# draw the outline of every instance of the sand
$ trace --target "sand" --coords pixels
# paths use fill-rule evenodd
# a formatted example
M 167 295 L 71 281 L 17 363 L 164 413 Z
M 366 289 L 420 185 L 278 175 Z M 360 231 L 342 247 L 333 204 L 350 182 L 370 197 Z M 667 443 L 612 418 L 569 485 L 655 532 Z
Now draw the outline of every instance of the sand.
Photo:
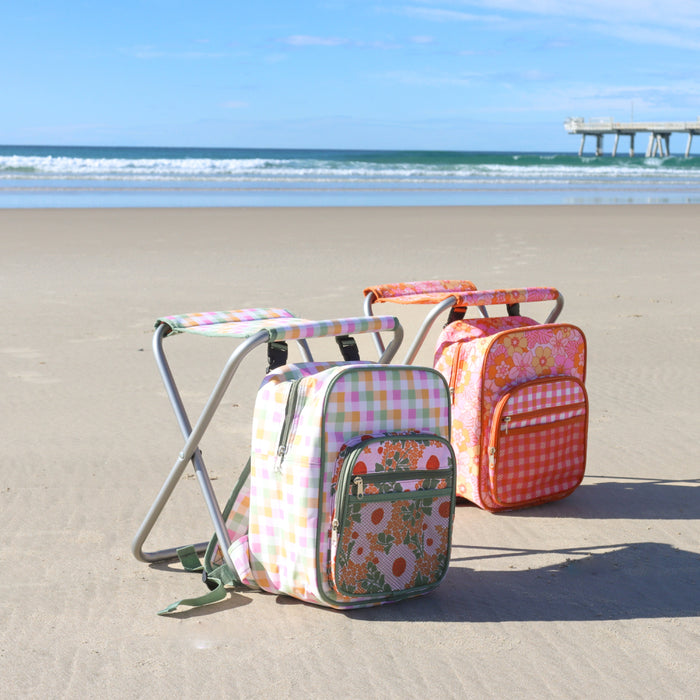
M 700 437 L 698 429 L 699 206 L 643 206 L 288 209 L 0 210 L 1 276 L 7 326 L 0 344 L 2 451 L 0 475 L 0 695 L 7 697 L 382 697 L 694 697 L 700 686 Z M 148 566 L 130 555 L 130 542 L 183 444 L 150 351 L 153 320 L 164 314 L 253 306 L 283 306 L 308 319 L 361 315 L 363 287 L 370 284 L 436 278 L 470 278 L 481 287 L 547 285 L 558 287 L 567 299 L 561 319 L 583 327 L 589 343 L 588 385 L 591 409 L 587 476 L 579 490 L 562 502 L 498 516 L 464 505 L 456 513 L 451 570 L 441 587 L 429 596 L 381 608 L 339 612 L 245 589 L 218 605 L 165 618 L 155 612 L 177 598 L 204 592 L 199 578 L 173 565 Z M 262 351 L 237 378 L 202 446 L 219 498 L 225 500 L 247 456 L 251 400 L 266 365 Z M 168 350 L 188 408 L 198 413 L 234 341 L 181 336 L 169 341 Z M 146 548 L 173 546 L 208 538 L 212 531 L 195 480 L 188 474 L 178 486 Z M 419 319 L 413 309 L 386 305 L 403 320 L 409 338 Z M 430 362 L 430 347 L 418 359 Z

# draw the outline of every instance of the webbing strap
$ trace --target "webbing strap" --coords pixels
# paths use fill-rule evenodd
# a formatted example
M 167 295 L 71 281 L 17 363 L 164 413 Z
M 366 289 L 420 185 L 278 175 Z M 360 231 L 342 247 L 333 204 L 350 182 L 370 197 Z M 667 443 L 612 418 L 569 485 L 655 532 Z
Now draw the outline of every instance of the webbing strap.
M 336 341 L 340 349 L 342 356 L 345 361 L 359 361 L 360 359 L 359 351 L 355 339 L 349 335 L 336 336 Z
M 223 600 L 226 596 L 226 587 L 234 585 L 235 580 L 228 569 L 227 565 L 222 565 L 209 574 L 204 573 L 206 577 L 205 582 L 210 589 L 208 593 L 196 597 L 181 599 L 171 604 L 156 614 L 161 615 L 165 615 L 176 611 L 179 606 L 184 605 L 194 607 L 198 607 Z
M 288 352 L 288 347 L 286 341 L 269 341 L 267 350 L 268 362 L 267 373 L 277 368 L 287 364 Z
M 455 321 L 463 319 L 466 313 L 466 307 L 451 306 L 445 325 L 446 326 Z
M 199 557 L 196 552 L 194 545 L 188 545 L 177 549 L 176 553 L 184 569 L 189 572 L 199 572 L 204 570 L 204 568 Z
M 174 612 L 182 605 L 197 607 L 223 600 L 226 596 L 226 588 L 239 585 L 243 582 L 238 571 L 232 572 L 225 562 L 215 567 L 210 560 L 218 546 L 217 538 L 214 534 L 208 545 L 203 565 L 193 544 L 182 547 L 177 550 L 177 555 L 185 570 L 191 572 L 202 572 L 202 578 L 210 591 L 200 596 L 181 599 L 169 605 L 157 614 L 164 615 Z M 250 476 L 250 459 L 248 459 L 237 482 L 222 514 L 223 518 L 227 519 L 233 508 L 239 493 L 247 484 Z M 233 565 L 238 566 L 234 560 Z

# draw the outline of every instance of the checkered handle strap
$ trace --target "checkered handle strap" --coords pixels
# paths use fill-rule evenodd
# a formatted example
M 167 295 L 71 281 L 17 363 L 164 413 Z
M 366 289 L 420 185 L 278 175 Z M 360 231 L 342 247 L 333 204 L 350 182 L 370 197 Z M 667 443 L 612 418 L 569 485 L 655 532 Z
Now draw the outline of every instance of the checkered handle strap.
M 463 293 L 476 290 L 474 283 L 464 280 L 430 280 L 424 281 L 382 284 L 366 288 L 363 296 L 373 295 L 372 303 L 381 303 L 388 302 L 408 304 L 433 304 L 438 303 L 450 297 L 458 298 Z
M 340 336 L 396 330 L 399 321 L 394 316 L 378 316 L 376 317 L 356 317 L 316 321 L 297 319 L 290 320 L 287 324 L 281 323 L 269 329 L 271 340 L 290 340 L 326 336 Z

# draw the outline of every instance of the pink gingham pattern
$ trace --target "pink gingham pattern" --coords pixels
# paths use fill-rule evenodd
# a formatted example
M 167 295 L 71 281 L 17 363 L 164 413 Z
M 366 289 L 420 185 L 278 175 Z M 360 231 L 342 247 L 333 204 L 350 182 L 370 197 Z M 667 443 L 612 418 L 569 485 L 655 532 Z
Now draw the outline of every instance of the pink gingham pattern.
M 514 389 L 499 402 L 495 422 L 500 421 L 499 430 L 504 431 L 544 424 L 556 420 L 566 420 L 585 413 L 586 393 L 582 384 L 579 380 L 562 378 L 555 381 L 547 380 L 534 380 Z M 507 416 L 508 422 L 504 423 L 503 418 Z
M 285 309 L 273 308 L 249 308 L 240 310 L 199 312 L 179 315 L 172 315 L 159 318 L 156 322 L 156 327 L 162 324 L 168 325 L 172 333 L 188 331 L 195 328 L 202 328 L 224 324 L 230 324 L 286 318 L 294 318 L 293 314 Z

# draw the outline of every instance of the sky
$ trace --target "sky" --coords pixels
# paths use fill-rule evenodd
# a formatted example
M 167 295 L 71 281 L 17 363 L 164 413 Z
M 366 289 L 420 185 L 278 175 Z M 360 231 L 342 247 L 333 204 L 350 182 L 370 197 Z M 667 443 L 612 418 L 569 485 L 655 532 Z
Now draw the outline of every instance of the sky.
M 567 117 L 610 117 L 618 121 L 694 121 L 700 117 L 700 0 L 373 0 L 120 0 L 116 2 L 61 0 L 24 0 L 3 3 L 0 86 L 0 144 L 15 144 L 461 150 L 577 151 L 580 137 L 567 134 L 563 125 Z

